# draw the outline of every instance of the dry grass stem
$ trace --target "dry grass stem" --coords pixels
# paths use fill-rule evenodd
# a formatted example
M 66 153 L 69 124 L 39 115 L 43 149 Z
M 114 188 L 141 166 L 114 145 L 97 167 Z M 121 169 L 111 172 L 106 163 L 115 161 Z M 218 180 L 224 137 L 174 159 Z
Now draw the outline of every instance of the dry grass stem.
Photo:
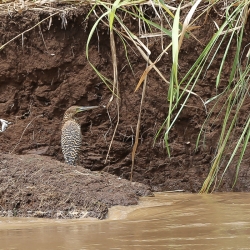
M 15 40 L 21 36 L 22 38 L 24 34 L 32 30 L 36 27 L 38 26 L 45 21 L 51 18 L 51 17 L 56 15 L 60 13 L 60 11 L 59 11 L 55 13 L 54 13 L 47 17 L 42 20 L 35 25 L 21 33 L 16 36 L 4 44 L 0 46 L 0 50 L 1 50 L 7 45 Z
M 112 28 L 110 31 L 110 41 L 112 57 L 113 69 L 113 75 L 114 79 L 113 84 L 113 92 L 112 96 L 107 105 L 107 110 L 114 97 L 114 92 L 116 96 L 117 115 L 117 121 L 112 137 L 105 160 L 105 164 L 106 163 L 109 155 L 114 138 L 115 135 L 119 124 L 120 109 L 119 96 L 119 88 L 118 77 L 117 62 L 116 49 L 113 30 Z M 116 93 L 115 91 L 116 89 Z
M 18 142 L 10 153 L 11 154 L 12 154 L 20 143 L 24 134 L 28 127 L 32 124 L 34 120 L 40 117 L 43 117 L 43 115 L 39 115 L 35 117 L 28 123 L 28 124 L 23 131 L 21 136 Z
M 133 177 L 133 172 L 134 168 L 135 158 L 136 150 L 138 145 L 139 137 L 140 128 L 141 116 L 142 107 L 145 96 L 146 90 L 147 78 L 146 76 L 144 82 L 143 87 L 141 101 L 139 113 L 138 118 L 136 129 L 135 143 L 134 144 L 132 151 L 132 161 L 130 177 L 130 181 L 132 181 Z M 148 67 L 148 64 L 145 66 Z M 149 58 L 148 59 L 149 61 Z

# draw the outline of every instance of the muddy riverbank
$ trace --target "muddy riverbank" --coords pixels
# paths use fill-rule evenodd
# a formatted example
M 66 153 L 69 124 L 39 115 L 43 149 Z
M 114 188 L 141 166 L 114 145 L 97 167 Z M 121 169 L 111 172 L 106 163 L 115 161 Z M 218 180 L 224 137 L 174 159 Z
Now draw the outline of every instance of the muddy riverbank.
M 205 139 L 200 141 L 196 147 L 197 138 L 207 114 L 198 97 L 192 95 L 169 134 L 171 157 L 168 156 L 163 140 L 164 134 L 160 133 L 158 139 L 154 141 L 157 132 L 165 120 L 168 110 L 167 91 L 168 87 L 153 69 L 148 76 L 145 100 L 142 109 L 140 134 L 133 175 L 134 184 L 129 182 L 131 170 L 131 154 L 134 141 L 142 90 L 133 92 L 146 66 L 146 61 L 137 53 L 133 44 L 128 41 L 127 50 L 124 50 L 124 43 L 115 35 L 117 54 L 118 74 L 120 91 L 119 122 L 109 154 L 108 151 L 118 119 L 116 101 L 111 102 L 108 111 L 104 109 L 85 112 L 79 116 L 83 137 L 83 144 L 79 159 L 79 165 L 75 168 L 64 165 L 60 142 L 62 117 L 66 109 L 72 105 L 107 105 L 112 95 L 111 91 L 102 81 L 91 66 L 86 55 L 88 36 L 97 18 L 94 13 L 87 15 L 91 7 L 81 6 L 72 7 L 54 6 L 63 11 L 48 18 L 54 10 L 38 9 L 6 12 L 0 16 L 0 43 L 4 44 L 23 32 L 34 27 L 0 50 L 0 118 L 11 122 L 7 130 L 0 134 L 0 195 L 1 215 L 24 216 L 75 218 L 82 216 L 86 213 L 96 218 L 105 218 L 109 207 L 115 205 L 135 205 L 141 195 L 148 195 L 152 191 L 168 191 L 180 189 L 190 192 L 199 192 L 210 169 L 220 132 L 223 115 L 220 108 L 214 109 L 211 115 L 211 123 L 204 129 Z M 204 49 L 204 45 L 211 39 L 216 29 L 214 22 L 221 24 L 222 20 L 219 14 L 223 6 L 211 9 L 207 16 L 203 16 L 194 24 L 200 27 L 194 30 L 191 37 L 186 37 L 179 56 L 179 76 L 184 75 Z M 107 79 L 113 79 L 113 69 L 108 28 L 100 23 L 94 33 L 88 48 L 90 61 Z M 221 60 L 213 61 L 209 68 L 198 82 L 193 91 L 205 101 L 221 91 L 227 83 L 227 76 L 233 60 L 233 53 L 229 53 L 221 79 L 221 88 L 215 89 L 217 73 Z M 250 151 L 246 152 L 235 188 L 231 189 L 236 169 L 230 166 L 221 184 L 219 191 L 250 191 L 249 166 Z M 165 35 L 162 39 L 156 38 L 148 38 L 148 48 L 151 52 L 150 58 L 153 62 L 162 51 L 162 41 L 166 45 L 172 40 Z M 166 78 L 170 78 L 172 58 L 166 54 L 157 65 Z M 139 36 L 138 22 L 124 15 L 124 23 Z M 249 100 L 245 101 L 240 122 L 236 124 L 240 130 L 249 112 Z M 248 44 L 249 35 L 245 32 L 242 43 Z M 219 49 L 218 58 L 223 58 L 225 50 Z M 149 8 L 146 13 L 151 18 L 155 18 Z M 236 49 L 236 41 L 233 42 L 232 51 Z M 40 26 L 37 23 L 47 18 Z M 208 103 L 207 109 L 211 108 Z
M 69 218 L 75 218 L 94 217 L 99 219 L 103 219 L 107 217 L 109 208 L 116 205 L 126 206 L 137 204 L 140 196 L 153 196 L 148 186 L 134 182 L 130 182 L 113 175 L 103 172 L 92 172 L 79 166 L 73 167 L 59 162 L 43 156 L 31 155 L 15 156 L 5 155 L 0 153 L 0 216 L 21 217 L 27 217 L 58 218 L 64 219 Z

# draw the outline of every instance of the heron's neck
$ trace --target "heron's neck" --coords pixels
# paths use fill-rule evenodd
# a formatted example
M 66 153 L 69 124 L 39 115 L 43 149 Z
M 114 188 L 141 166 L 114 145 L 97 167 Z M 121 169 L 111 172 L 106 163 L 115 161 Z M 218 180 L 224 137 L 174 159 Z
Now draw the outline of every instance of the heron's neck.
M 70 120 L 73 121 L 77 122 L 76 118 L 71 114 L 68 114 L 66 113 L 63 118 L 63 123 L 64 123 Z

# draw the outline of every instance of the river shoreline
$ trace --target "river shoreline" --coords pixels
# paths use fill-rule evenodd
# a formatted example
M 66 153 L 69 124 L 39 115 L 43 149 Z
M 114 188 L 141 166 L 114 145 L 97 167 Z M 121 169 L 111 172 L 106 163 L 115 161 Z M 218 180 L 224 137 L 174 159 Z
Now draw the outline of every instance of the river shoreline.
M 109 208 L 117 205 L 125 206 L 138 204 L 139 196 L 153 196 L 153 194 L 148 186 L 143 184 L 128 181 L 104 172 L 95 171 L 91 171 L 80 166 L 73 167 L 63 163 L 53 160 L 48 157 L 36 155 L 6 155 L 0 153 L 0 216 L 19 217 L 29 217 L 52 218 L 68 219 L 92 217 L 100 219 L 104 219 L 107 217 Z

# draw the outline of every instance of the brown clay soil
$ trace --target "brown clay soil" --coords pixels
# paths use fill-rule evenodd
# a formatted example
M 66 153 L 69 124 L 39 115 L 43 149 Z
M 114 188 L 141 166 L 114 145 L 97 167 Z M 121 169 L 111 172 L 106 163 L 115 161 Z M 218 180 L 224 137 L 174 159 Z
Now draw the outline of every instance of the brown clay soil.
M 139 143 L 137 148 L 133 180 L 142 184 L 129 183 L 131 168 L 131 153 L 134 140 L 141 98 L 141 90 L 134 92 L 136 85 L 146 66 L 146 61 L 136 51 L 132 44 L 126 48 L 133 72 L 129 66 L 121 40 L 116 37 L 120 99 L 119 123 L 107 161 L 105 161 L 118 117 L 116 103 L 112 102 L 108 111 L 102 108 L 79 114 L 79 121 L 82 127 L 83 143 L 78 166 L 73 168 L 64 164 L 60 144 L 60 132 L 62 117 L 66 109 L 72 105 L 106 105 L 113 94 L 96 74 L 86 58 L 86 45 L 89 33 L 96 19 L 93 13 L 86 19 L 90 7 L 79 7 L 66 13 L 67 27 L 63 26 L 63 15 L 56 15 L 41 24 L 13 41 L 0 51 L 0 119 L 4 119 L 12 123 L 0 136 L 0 207 L 1 215 L 11 214 L 24 216 L 28 215 L 52 217 L 74 217 L 81 216 L 87 211 L 92 217 L 105 218 L 108 207 L 119 204 L 123 205 L 136 204 L 139 195 L 146 195 L 153 191 L 181 190 L 198 193 L 208 173 L 219 136 L 222 123 L 222 115 L 218 117 L 219 109 L 213 111 L 211 123 L 206 126 L 206 140 L 201 142 L 195 151 L 195 145 L 199 131 L 206 117 L 206 113 L 198 97 L 191 96 L 171 132 L 169 138 L 172 157 L 168 157 L 161 134 L 154 145 L 154 137 L 167 115 L 168 110 L 167 93 L 168 87 L 154 70 L 149 73 L 145 99 L 143 103 Z M 193 35 L 184 40 L 179 59 L 179 76 L 184 75 L 200 54 L 216 30 L 213 19 L 220 25 L 223 21 L 214 8 L 209 14 L 205 23 L 205 17 L 199 19 L 201 27 L 193 31 Z M 30 28 L 49 15 L 45 10 L 27 11 L 0 14 L 0 43 L 4 44 L 17 35 Z M 89 50 L 89 60 L 106 78 L 113 79 L 113 71 L 108 28 L 104 25 L 99 25 L 90 43 Z M 215 82 L 220 62 L 227 43 L 219 52 L 219 57 L 201 77 L 194 91 L 204 100 L 216 95 Z M 249 150 L 242 164 L 237 184 L 233 190 L 247 192 L 250 188 L 249 174 Z M 156 64 L 168 80 L 171 68 L 171 51 Z M 152 62 L 161 52 L 161 39 L 150 38 L 148 46 L 152 53 L 151 58 Z M 236 43 L 226 61 L 221 83 L 222 89 L 227 83 Z M 227 172 L 219 191 L 230 191 L 235 172 L 233 168 Z M 249 99 L 243 108 L 241 123 L 236 124 L 240 129 L 249 111 Z M 125 18 L 125 22 L 135 33 L 138 29 L 138 23 L 133 19 Z M 245 46 L 248 42 L 249 34 L 245 33 L 243 39 Z M 170 43 L 170 38 L 164 37 L 164 44 Z M 250 30 L 248 21 L 246 30 Z M 148 16 L 154 12 L 149 10 Z
M 0 171 L 1 175 L 0 180 L 1 182 L 0 205 L 1 203 L 0 216 L 27 216 L 57 218 L 71 218 L 94 217 L 99 219 L 103 219 L 107 217 L 109 207 L 117 205 L 136 205 L 140 196 L 146 196 L 153 195 L 150 191 L 148 186 L 138 183 L 125 180 L 105 172 L 90 171 L 80 166 L 74 167 L 59 162 L 44 156 L 34 155 L 24 155 L 13 157 L 14 156 L 0 154 L 1 159 Z

